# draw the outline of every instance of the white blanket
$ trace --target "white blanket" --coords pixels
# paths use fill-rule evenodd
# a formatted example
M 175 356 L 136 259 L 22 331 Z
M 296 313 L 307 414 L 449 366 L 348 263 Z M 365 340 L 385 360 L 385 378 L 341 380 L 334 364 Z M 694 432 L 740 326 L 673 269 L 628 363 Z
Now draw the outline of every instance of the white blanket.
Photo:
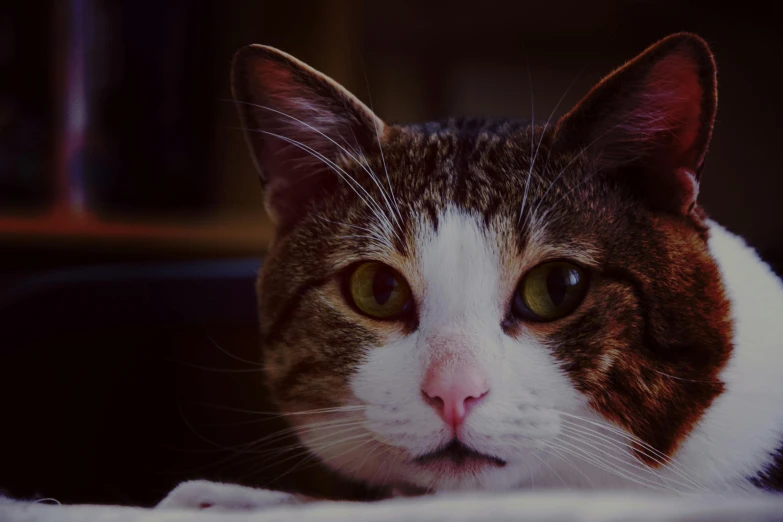
M 783 521 L 783 495 L 730 497 L 676 497 L 637 493 L 557 492 L 532 491 L 498 494 L 478 493 L 395 499 L 372 503 L 332 502 L 304 502 L 290 495 L 235 486 L 197 481 L 183 484 L 177 488 L 155 509 L 84 505 L 58 506 L 0 500 L 0 522 L 250 522 L 339 522 L 370 521 L 393 522 L 471 522 L 475 521 L 578 522 L 731 522 L 737 521 L 760 522 Z

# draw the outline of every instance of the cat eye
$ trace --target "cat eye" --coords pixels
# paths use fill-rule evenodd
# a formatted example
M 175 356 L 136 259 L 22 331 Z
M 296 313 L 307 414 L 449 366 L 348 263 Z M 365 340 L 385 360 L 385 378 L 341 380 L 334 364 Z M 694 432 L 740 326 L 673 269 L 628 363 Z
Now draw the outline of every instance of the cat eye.
M 558 261 L 541 264 L 535 267 L 526 274 L 520 283 L 515 293 L 512 305 L 513 312 L 520 318 L 535 321 L 551 321 L 562 318 L 575 310 L 583 300 L 587 290 L 587 274 L 584 269 L 574 264 L 562 261 Z
M 357 266 L 348 279 L 348 295 L 357 309 L 368 316 L 378 319 L 391 319 L 405 313 L 411 306 L 411 293 L 409 285 L 401 275 L 389 266 L 379 262 L 366 262 Z

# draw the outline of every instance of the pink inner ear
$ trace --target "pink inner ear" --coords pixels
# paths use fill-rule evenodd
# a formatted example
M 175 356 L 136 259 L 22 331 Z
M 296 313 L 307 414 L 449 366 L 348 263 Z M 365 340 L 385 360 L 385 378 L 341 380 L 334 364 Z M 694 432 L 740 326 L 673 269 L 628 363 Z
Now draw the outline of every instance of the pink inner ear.
M 300 82 L 297 82 L 290 68 L 271 60 L 263 60 L 256 64 L 251 78 L 252 84 L 252 91 L 262 95 L 259 97 L 269 99 L 275 106 L 279 103 L 291 98 L 306 96 L 306 91 Z
M 699 80 L 697 65 L 691 57 L 681 53 L 669 55 L 654 65 L 646 75 L 641 89 L 632 99 L 631 104 L 635 107 L 628 116 L 628 125 L 621 123 L 621 127 L 637 136 L 643 141 L 651 140 L 666 146 L 665 161 L 671 165 L 696 169 L 698 160 L 698 151 L 694 150 L 701 128 L 701 108 L 704 92 Z
M 264 142 L 263 159 L 266 170 L 269 198 L 276 198 L 292 184 L 298 183 L 298 178 L 292 169 L 306 175 L 318 169 L 329 169 L 328 165 L 321 157 L 334 161 L 339 142 L 347 132 L 340 126 L 347 124 L 334 113 L 333 101 L 318 94 L 301 80 L 290 67 L 271 60 L 264 60 L 257 63 L 250 77 L 252 91 L 255 95 L 252 101 L 255 105 L 255 131 L 266 134 L 257 136 Z
M 327 105 L 328 101 L 321 98 L 299 80 L 289 68 L 271 61 L 267 61 L 256 69 L 252 79 L 254 91 L 261 94 L 262 104 L 275 110 L 259 110 L 258 115 L 263 122 L 264 130 L 275 132 L 319 150 L 318 142 L 328 139 L 319 133 L 329 134 L 340 123 L 339 118 L 332 112 L 334 108 Z

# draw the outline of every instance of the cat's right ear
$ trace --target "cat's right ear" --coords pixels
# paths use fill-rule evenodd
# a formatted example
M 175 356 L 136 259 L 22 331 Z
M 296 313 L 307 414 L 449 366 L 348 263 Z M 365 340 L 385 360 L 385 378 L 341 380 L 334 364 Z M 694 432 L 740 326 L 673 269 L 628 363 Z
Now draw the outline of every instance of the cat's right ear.
M 361 155 L 377 147 L 384 134 L 385 126 L 364 104 L 334 81 L 288 54 L 271 47 L 252 44 L 239 50 L 235 55 L 232 66 L 232 88 L 247 142 L 251 149 L 265 192 L 266 208 L 273 222 L 281 229 L 291 228 L 331 185 L 340 180 L 340 169 L 353 162 L 363 162 Z

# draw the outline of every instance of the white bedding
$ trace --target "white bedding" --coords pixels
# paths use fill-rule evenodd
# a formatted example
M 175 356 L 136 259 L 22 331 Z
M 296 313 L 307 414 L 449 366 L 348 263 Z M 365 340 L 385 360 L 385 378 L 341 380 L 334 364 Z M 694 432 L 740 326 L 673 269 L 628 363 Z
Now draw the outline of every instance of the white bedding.
M 177 522 L 182 521 L 205 522 L 217 521 L 226 522 L 343 522 L 366 521 L 401 522 L 471 522 L 475 521 L 578 522 L 722 522 L 737 521 L 760 522 L 783 521 L 783 495 L 769 495 L 746 497 L 675 497 L 634 493 L 556 492 L 531 491 L 500 494 L 478 493 L 395 499 L 372 503 L 326 502 L 303 503 L 290 495 L 235 486 L 197 481 L 184 484 L 177 488 L 155 509 L 84 505 L 60 506 L 18 502 L 0 499 L 0 522 Z M 213 504 L 212 508 L 198 510 L 198 505 Z

